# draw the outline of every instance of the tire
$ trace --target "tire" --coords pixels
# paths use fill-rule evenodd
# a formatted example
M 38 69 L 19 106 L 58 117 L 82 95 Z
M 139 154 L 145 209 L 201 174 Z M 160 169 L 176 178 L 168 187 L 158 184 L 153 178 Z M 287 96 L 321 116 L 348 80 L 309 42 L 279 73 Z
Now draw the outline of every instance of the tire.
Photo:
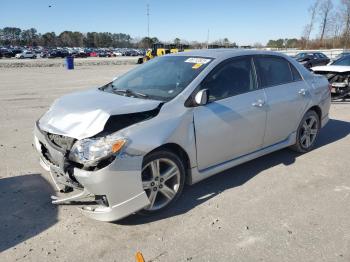
M 150 200 L 151 204 L 147 207 L 138 212 L 139 213 L 145 215 L 152 215 L 163 211 L 166 209 L 178 199 L 182 192 L 185 181 L 185 168 L 183 163 L 177 155 L 169 151 L 161 150 L 163 151 L 155 151 L 145 156 L 142 167 L 142 183 L 147 196 Z M 153 175 L 155 168 L 160 171 L 158 176 Z
M 290 148 L 293 150 L 300 153 L 305 153 L 311 151 L 315 145 L 320 129 L 320 120 L 318 115 L 315 111 L 311 110 L 309 110 L 304 116 L 299 125 L 297 132 L 296 143 Z

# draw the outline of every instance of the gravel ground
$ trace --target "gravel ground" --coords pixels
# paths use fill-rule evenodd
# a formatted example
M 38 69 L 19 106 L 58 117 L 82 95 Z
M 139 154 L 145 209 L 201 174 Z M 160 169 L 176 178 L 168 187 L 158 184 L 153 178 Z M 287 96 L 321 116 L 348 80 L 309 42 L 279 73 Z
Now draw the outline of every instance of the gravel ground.
M 0 59 L 0 68 L 4 68 L 33 67 L 65 67 L 65 59 L 59 58 L 50 59 L 46 58 L 30 59 L 19 59 L 13 58 L 11 59 Z M 77 58 L 74 59 L 74 63 L 75 67 L 85 66 L 110 65 L 133 65 L 137 63 L 139 57 L 126 57 L 120 56 L 122 57 L 113 57 L 107 58 L 99 57 Z
M 2 161 L 0 168 L 0 261 L 134 261 L 135 251 L 141 251 L 147 261 L 350 261 L 350 174 L 349 170 L 350 156 L 350 102 L 331 105 L 331 121 L 321 132 L 316 149 L 307 154 L 299 155 L 286 149 L 265 156 L 224 172 L 195 185 L 185 188 L 183 195 L 175 205 L 163 214 L 148 218 L 134 215 L 115 223 L 98 222 L 84 217 L 74 205 L 52 206 L 49 197 L 55 193 L 48 174 L 41 169 L 36 155 L 31 147 L 33 124 L 56 98 L 70 91 L 104 84 L 116 75 L 128 70 L 134 66 L 81 66 L 76 70 L 68 71 L 63 68 L 1 68 L 0 73 L 0 157 Z

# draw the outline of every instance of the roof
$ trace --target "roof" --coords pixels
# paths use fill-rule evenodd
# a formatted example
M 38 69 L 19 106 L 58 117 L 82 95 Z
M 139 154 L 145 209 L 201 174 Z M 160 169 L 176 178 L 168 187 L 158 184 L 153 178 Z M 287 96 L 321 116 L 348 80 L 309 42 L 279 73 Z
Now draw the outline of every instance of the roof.
M 172 54 L 172 55 L 185 56 L 198 56 L 216 58 L 221 58 L 223 59 L 236 56 L 247 55 L 263 54 L 267 55 L 271 55 L 286 56 L 282 54 L 277 52 L 276 52 L 260 50 L 246 49 L 236 49 L 238 48 L 232 49 L 221 48 L 219 49 L 200 49 L 182 52 L 180 52 L 176 54 Z

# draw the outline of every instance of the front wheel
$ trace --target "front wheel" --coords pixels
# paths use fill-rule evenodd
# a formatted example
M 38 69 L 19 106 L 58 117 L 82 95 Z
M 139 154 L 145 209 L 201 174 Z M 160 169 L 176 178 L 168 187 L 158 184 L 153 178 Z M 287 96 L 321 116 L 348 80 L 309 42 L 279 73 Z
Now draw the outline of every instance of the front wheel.
M 171 204 L 177 200 L 181 193 L 184 186 L 185 176 L 185 168 L 180 158 L 174 153 L 167 151 L 156 151 L 146 156 L 143 162 L 142 175 L 142 181 L 143 187 L 151 204 L 138 213 L 145 214 L 151 214 L 156 213 L 165 209 Z
M 304 116 L 298 128 L 297 133 L 296 142 L 291 148 L 295 151 L 302 153 L 308 152 L 309 151 L 314 147 L 320 128 L 320 122 L 319 117 L 315 111 L 311 110 L 304 115 Z

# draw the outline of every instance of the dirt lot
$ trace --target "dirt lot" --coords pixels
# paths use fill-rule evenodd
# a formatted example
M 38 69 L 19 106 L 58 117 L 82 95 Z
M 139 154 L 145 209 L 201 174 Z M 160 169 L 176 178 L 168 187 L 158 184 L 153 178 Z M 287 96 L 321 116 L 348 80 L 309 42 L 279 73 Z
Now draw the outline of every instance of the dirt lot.
M 161 215 L 149 218 L 134 215 L 116 223 L 105 223 L 91 220 L 83 216 L 75 206 L 64 205 L 59 207 L 51 205 L 49 196 L 55 192 L 48 175 L 40 168 L 37 157 L 31 146 L 33 124 L 56 98 L 68 92 L 105 83 L 133 66 L 103 66 L 87 67 L 81 66 L 77 70 L 67 71 L 62 68 L 0 68 L 0 156 L 1 160 L 0 171 L 0 261 L 134 261 L 135 251 L 142 251 L 147 261 L 350 261 L 350 102 L 331 105 L 331 122 L 321 131 L 316 150 L 304 155 L 298 155 L 288 150 L 279 151 L 227 171 L 186 189 L 176 205 Z
M 25 67 L 61 67 L 65 66 L 65 59 L 61 58 L 54 58 L 50 59 L 48 58 L 26 59 L 22 59 L 12 58 L 10 59 L 6 58 L 4 59 L 0 59 L 0 68 L 7 68 L 14 67 L 12 68 Z M 74 63 L 75 67 L 85 66 L 104 65 L 124 65 L 137 64 L 139 57 L 133 57 L 122 56 L 118 57 L 98 57 L 78 58 L 74 58 Z

